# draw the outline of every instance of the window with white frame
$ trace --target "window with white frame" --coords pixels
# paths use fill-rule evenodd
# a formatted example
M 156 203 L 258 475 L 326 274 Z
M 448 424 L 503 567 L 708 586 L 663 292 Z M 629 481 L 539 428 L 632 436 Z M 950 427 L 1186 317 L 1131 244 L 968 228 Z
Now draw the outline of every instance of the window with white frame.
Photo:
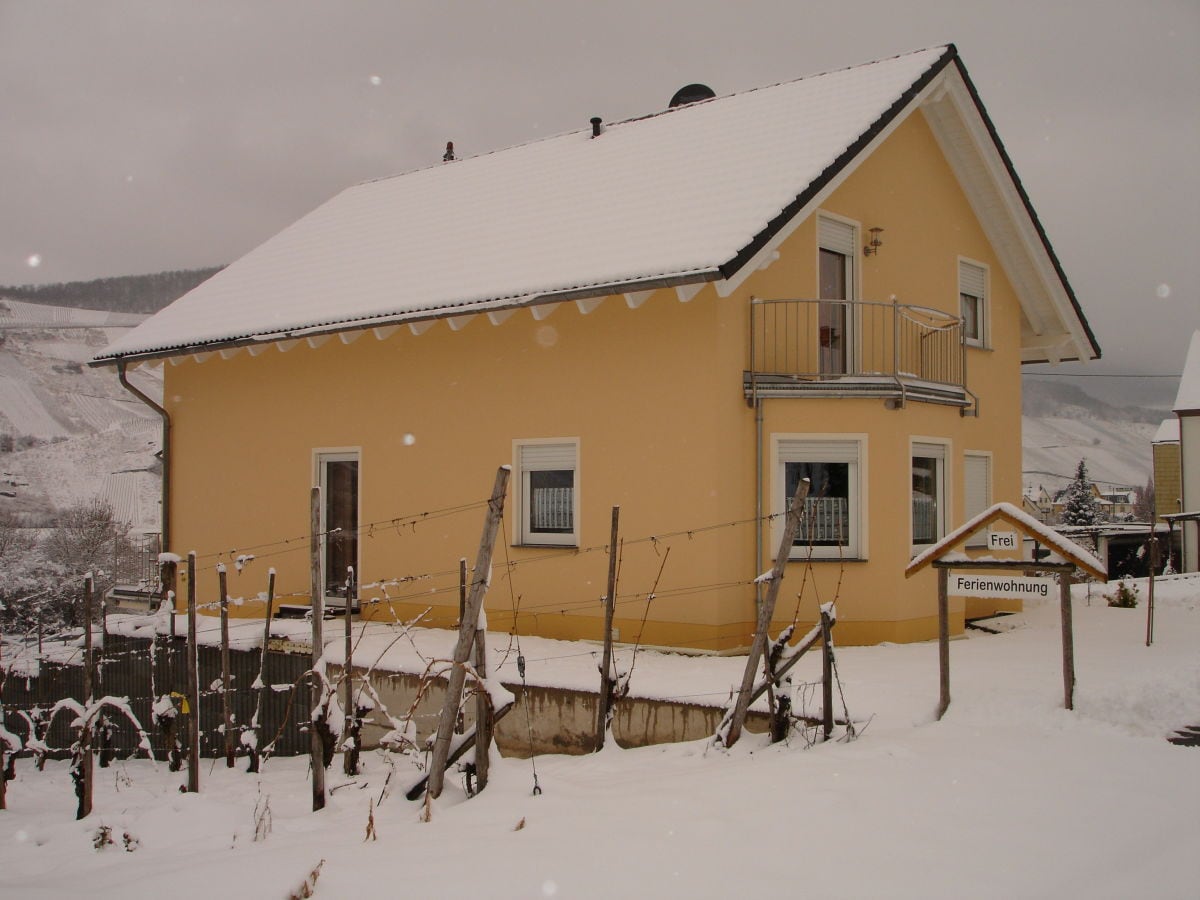
M 992 461 L 990 453 L 968 452 L 964 454 L 963 469 L 964 493 L 964 513 L 966 521 L 972 519 L 992 505 L 992 475 L 991 471 Z M 967 540 L 967 546 L 977 547 L 982 546 L 986 547 L 988 542 L 986 531 L 975 534 Z
M 959 286 L 960 314 L 963 320 L 963 340 L 968 344 L 979 346 L 986 346 L 988 309 L 987 298 L 987 269 L 983 265 L 960 259 L 958 277 Z
M 860 479 L 862 444 L 858 439 L 808 439 L 802 436 L 790 437 L 778 436 L 776 440 L 777 473 L 773 510 L 777 515 L 773 544 L 777 545 L 782 536 L 783 515 L 802 478 L 810 479 L 810 487 L 801 524 L 793 543 L 790 558 L 860 558 L 862 547 L 862 524 Z
M 932 545 L 946 533 L 946 505 L 945 476 L 946 446 L 938 443 L 913 442 L 911 456 L 912 504 L 912 541 L 914 546 Z
M 316 453 L 317 480 L 321 491 L 321 516 L 320 527 L 323 537 L 321 548 L 322 581 L 327 601 L 333 605 L 345 606 L 347 592 L 347 583 L 351 571 L 358 573 L 359 491 L 359 453 L 355 451 L 332 451 Z
M 514 448 L 520 486 L 518 520 L 515 539 L 518 544 L 578 546 L 578 440 L 562 440 L 517 442 Z

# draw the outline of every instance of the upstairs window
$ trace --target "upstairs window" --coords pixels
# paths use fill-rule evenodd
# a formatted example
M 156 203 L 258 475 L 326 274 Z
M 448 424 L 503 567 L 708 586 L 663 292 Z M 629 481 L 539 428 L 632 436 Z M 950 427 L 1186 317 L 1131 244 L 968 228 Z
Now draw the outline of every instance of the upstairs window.
M 565 440 L 516 442 L 515 452 L 519 488 L 518 505 L 518 521 L 515 538 L 517 544 L 578 546 L 578 440 Z
M 959 260 L 958 280 L 959 284 L 960 314 L 963 320 L 963 339 L 966 344 L 977 346 L 985 346 L 987 342 L 987 321 L 988 315 L 987 292 L 987 269 L 982 265 L 965 260 Z

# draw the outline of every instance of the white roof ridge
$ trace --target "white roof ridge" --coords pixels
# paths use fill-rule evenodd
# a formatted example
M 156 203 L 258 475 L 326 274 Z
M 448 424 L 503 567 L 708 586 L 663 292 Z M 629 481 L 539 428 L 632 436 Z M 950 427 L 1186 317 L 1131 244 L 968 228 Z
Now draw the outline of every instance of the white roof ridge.
M 665 287 L 731 277 L 794 214 L 800 199 L 856 159 L 872 136 L 904 112 L 925 85 L 952 67 L 958 53 L 951 44 L 763 86 L 613 123 L 595 140 L 583 129 L 350 185 L 93 357 L 93 364 L 110 364 L 117 359 L 185 353 L 297 331 L 356 329 L 384 323 L 454 316 L 497 308 Z
M 947 51 L 954 47 L 953 42 L 927 47 L 869 61 L 830 69 L 772 83 L 738 90 L 708 98 L 603 123 L 603 127 L 607 129 L 640 122 L 685 110 L 694 107 L 820 78 L 839 73 L 868 67 L 935 50 Z M 451 160 L 421 165 L 386 175 L 380 175 L 358 181 L 344 189 L 384 182 L 422 172 L 436 170 L 455 164 L 505 153 L 579 134 L 588 135 L 591 125 L 575 128 L 460 157 Z

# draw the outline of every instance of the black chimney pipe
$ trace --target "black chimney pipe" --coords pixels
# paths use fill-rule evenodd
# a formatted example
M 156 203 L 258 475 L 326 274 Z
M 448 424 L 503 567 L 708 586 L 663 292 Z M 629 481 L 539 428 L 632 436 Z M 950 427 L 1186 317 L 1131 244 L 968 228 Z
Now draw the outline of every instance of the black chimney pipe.
M 601 133 L 601 129 L 602 119 L 599 117 L 592 117 L 590 120 L 592 127 L 592 138 L 598 137 Z

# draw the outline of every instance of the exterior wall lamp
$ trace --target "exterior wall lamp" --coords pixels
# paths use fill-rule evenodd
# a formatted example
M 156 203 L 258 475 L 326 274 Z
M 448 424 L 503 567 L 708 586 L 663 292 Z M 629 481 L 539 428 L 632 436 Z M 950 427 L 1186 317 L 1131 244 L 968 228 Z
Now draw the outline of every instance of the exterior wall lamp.
M 877 254 L 879 249 L 883 245 L 879 236 L 884 229 L 880 227 L 872 227 L 868 229 L 871 236 L 870 241 L 864 246 L 863 251 L 865 256 Z

